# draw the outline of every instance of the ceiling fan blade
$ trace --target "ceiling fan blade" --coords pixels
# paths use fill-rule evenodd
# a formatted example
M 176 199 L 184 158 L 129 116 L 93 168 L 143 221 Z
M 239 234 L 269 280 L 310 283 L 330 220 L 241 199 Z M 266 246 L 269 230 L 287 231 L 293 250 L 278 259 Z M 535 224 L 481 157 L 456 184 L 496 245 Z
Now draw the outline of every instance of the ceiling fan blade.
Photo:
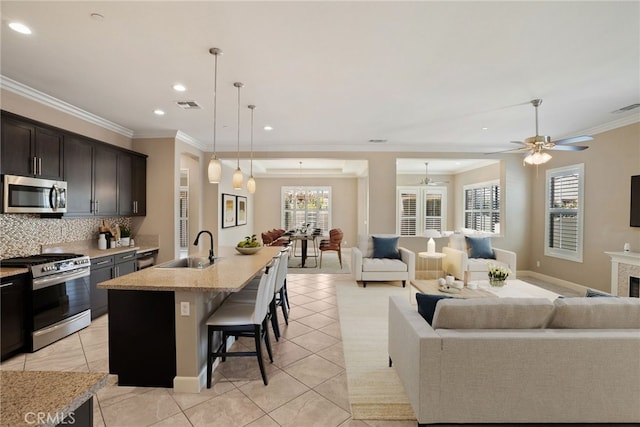
M 510 143 L 525 145 L 526 145 L 526 143 L 522 141 L 510 141 Z
M 485 153 L 485 155 L 498 154 L 514 152 L 527 151 L 531 150 L 531 148 L 527 146 L 522 146 L 524 147 L 506 150 L 497 151 L 495 152 Z
M 561 146 L 556 145 L 556 146 L 549 148 L 550 150 L 565 151 L 580 151 L 590 148 L 587 146 L 579 146 L 563 145 L 559 145 Z
M 591 141 L 594 139 L 592 136 L 586 135 L 582 135 L 584 136 L 580 136 L 562 139 L 556 141 L 552 141 L 557 145 L 575 143 L 582 142 Z

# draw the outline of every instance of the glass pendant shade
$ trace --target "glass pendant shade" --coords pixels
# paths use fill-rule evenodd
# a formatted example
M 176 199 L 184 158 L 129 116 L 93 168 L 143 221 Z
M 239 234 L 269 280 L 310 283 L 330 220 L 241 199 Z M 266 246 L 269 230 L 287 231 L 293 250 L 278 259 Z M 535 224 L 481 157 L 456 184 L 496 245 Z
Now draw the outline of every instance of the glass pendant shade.
M 254 194 L 256 190 L 256 184 L 255 180 L 253 176 L 250 176 L 247 182 L 247 190 L 250 194 Z
M 215 184 L 220 183 L 222 174 L 222 166 L 220 160 L 212 156 L 209 162 L 208 167 L 208 179 L 210 183 Z
M 240 168 L 237 168 L 234 172 L 233 176 L 232 181 L 233 188 L 237 190 L 241 190 L 243 185 L 243 176 L 242 172 Z
M 545 152 L 535 152 L 525 157 L 524 162 L 531 165 L 539 165 L 545 163 L 550 160 L 552 156 Z

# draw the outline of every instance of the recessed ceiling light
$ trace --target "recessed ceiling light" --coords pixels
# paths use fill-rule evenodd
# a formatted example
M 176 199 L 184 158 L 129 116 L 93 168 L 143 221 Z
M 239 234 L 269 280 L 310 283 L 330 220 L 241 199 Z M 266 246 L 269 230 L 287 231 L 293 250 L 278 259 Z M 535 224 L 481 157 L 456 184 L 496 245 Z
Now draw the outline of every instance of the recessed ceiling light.
M 30 28 L 24 24 L 17 22 L 11 22 L 10 24 L 9 22 L 9 27 L 13 30 L 22 34 L 26 34 L 27 35 L 32 34 L 32 32 Z
M 488 130 L 488 127 L 482 127 L 483 132 L 484 131 Z
M 273 130 L 273 127 L 269 125 L 267 125 L 262 128 L 266 131 L 270 131 Z
M 160 109 L 156 109 L 153 111 L 155 115 L 161 116 L 165 114 L 166 113 L 162 110 Z
M 173 88 L 175 91 L 182 92 L 186 91 L 186 87 L 183 85 L 178 83 L 173 85 Z

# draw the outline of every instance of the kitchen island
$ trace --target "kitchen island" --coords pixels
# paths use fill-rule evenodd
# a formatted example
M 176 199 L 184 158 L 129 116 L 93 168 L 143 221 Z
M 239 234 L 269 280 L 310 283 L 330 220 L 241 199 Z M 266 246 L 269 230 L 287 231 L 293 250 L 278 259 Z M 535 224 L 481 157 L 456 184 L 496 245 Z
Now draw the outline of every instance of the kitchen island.
M 109 290 L 109 355 L 110 373 L 119 375 L 118 385 L 172 387 L 178 392 L 199 392 L 206 382 L 206 320 L 230 292 L 237 292 L 250 282 L 280 251 L 282 247 L 265 247 L 254 255 L 242 255 L 236 252 L 233 247 L 220 247 L 214 264 L 197 268 L 173 267 L 173 261 L 100 283 L 97 287 Z

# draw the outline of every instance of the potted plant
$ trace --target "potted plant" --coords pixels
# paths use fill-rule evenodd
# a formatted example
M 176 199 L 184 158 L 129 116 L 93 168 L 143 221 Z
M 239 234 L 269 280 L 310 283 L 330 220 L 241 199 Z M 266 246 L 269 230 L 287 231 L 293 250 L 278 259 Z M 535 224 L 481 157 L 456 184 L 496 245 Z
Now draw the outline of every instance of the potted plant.
M 125 246 L 125 247 L 130 245 L 131 229 L 125 225 L 121 225 L 120 228 L 120 232 L 121 246 Z

